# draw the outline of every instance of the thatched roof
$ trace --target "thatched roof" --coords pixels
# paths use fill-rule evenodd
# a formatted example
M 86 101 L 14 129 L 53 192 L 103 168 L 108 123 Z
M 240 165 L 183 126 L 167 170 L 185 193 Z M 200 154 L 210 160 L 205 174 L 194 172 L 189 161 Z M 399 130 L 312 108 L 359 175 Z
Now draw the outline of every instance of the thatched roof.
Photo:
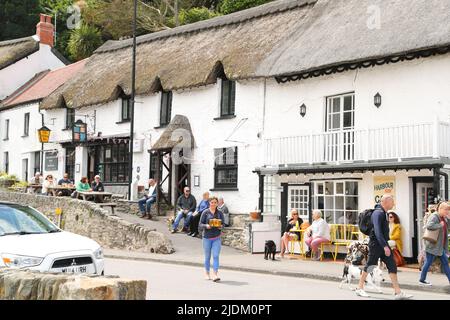
M 186 116 L 180 115 L 175 115 L 158 139 L 152 146 L 151 150 L 166 150 L 171 149 L 177 145 L 179 148 L 186 147 L 194 148 L 195 144 L 194 137 L 191 128 L 189 120 Z M 190 146 L 189 141 L 185 140 L 183 144 L 183 139 L 190 139 Z
M 31 37 L 27 37 L 13 40 L 4 41 L 0 42 L 0 70 L 5 68 L 14 63 L 26 57 L 39 50 L 39 41 L 30 36 Z
M 409 0 L 407 6 L 403 0 L 279 0 L 259 7 L 169 30 L 138 37 L 136 93 L 140 95 L 150 94 L 161 89 L 172 90 L 187 88 L 214 83 L 221 73 L 234 80 L 267 77 L 298 73 L 344 63 L 400 53 L 408 53 L 423 49 L 450 45 L 450 0 Z M 122 91 L 129 96 L 131 89 L 131 52 L 132 39 L 121 41 L 109 41 L 95 52 L 79 75 L 61 87 L 42 103 L 42 109 L 60 107 L 65 103 L 69 107 L 76 108 L 103 103 L 117 99 Z M 375 4 L 380 8 L 381 28 L 371 30 L 366 26 L 371 14 L 366 11 Z

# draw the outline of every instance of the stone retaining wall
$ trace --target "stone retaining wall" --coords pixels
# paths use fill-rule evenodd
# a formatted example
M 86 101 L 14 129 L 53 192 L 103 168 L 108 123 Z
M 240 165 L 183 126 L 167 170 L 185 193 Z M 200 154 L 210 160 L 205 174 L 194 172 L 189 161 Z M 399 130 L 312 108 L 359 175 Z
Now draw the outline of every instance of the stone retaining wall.
M 101 277 L 97 276 L 58 274 L 35 272 L 30 271 L 4 268 L 0 268 L 0 300 L 146 300 L 146 294 L 147 282 L 143 280 L 134 280 L 122 279 L 116 276 L 107 276 Z
M 55 208 L 62 208 L 61 223 L 61 228 L 68 231 L 81 235 L 86 236 L 98 242 L 105 248 L 121 249 L 137 251 L 149 253 L 162 253 L 167 254 L 175 251 L 170 240 L 163 234 L 147 228 L 141 225 L 128 222 L 110 213 L 106 210 L 99 207 L 94 203 L 65 197 L 51 197 L 38 195 L 7 192 L 0 192 L 0 201 L 8 201 L 31 206 L 41 212 L 58 225 L 58 218 L 55 214 Z

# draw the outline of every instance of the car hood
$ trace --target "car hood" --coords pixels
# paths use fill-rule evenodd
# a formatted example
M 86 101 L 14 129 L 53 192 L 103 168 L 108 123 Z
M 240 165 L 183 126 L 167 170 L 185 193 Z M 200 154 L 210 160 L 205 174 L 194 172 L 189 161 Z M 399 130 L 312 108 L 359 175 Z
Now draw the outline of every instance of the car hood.
M 72 251 L 85 250 L 91 250 L 93 251 L 99 248 L 99 244 L 89 238 L 68 232 L 63 231 L 55 233 L 20 235 L 16 235 L 0 236 L 0 253 L 8 253 L 20 255 L 39 257 L 44 257 L 50 254 Z

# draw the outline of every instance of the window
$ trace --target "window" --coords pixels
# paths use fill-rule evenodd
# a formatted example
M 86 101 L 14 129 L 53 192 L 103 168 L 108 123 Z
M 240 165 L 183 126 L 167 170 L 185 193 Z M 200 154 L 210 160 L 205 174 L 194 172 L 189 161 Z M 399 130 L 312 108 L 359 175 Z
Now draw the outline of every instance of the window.
M 150 153 L 150 164 L 149 177 L 155 179 L 157 178 L 156 174 L 157 168 L 157 164 L 158 158 L 156 154 Z M 164 166 L 160 165 L 159 179 L 161 180 L 162 178 L 162 171 L 163 167 Z
M 73 179 L 74 181 L 75 175 L 75 148 L 73 147 L 69 147 L 65 149 L 65 173 L 68 173 L 69 175 L 69 179 Z
M 33 176 L 36 172 L 40 172 L 41 154 L 39 150 L 38 152 L 34 152 L 34 165 Z
M 131 98 L 127 97 L 123 97 L 125 98 L 122 98 L 121 118 L 121 121 L 130 121 L 131 117 Z
M 28 136 L 29 134 L 30 115 L 30 113 L 25 113 L 24 116 L 24 129 L 23 136 Z
M 9 138 L 9 119 L 6 119 L 5 122 L 4 140 L 8 140 Z
M 171 119 L 172 98 L 172 91 L 163 91 L 161 97 L 160 119 L 160 126 L 163 126 L 168 125 Z
M 65 126 L 66 124 L 66 129 L 72 129 L 73 125 L 75 122 L 75 109 L 70 108 L 66 108 L 66 121 Z
M 276 207 L 276 186 L 275 181 L 273 176 L 264 176 L 264 195 L 263 212 L 266 213 L 275 213 Z
M 237 147 L 231 147 L 227 148 L 222 148 L 214 149 L 215 161 L 215 172 L 214 183 L 215 188 L 237 188 L 237 175 L 238 171 L 237 158 Z
M 340 95 L 327 98 L 326 132 L 354 129 L 354 114 L 355 108 L 354 97 L 354 93 Z
M 323 214 L 323 218 L 330 224 L 350 224 L 354 225 L 357 224 L 358 210 L 358 181 L 341 180 L 343 181 L 320 181 L 314 182 L 313 193 L 313 201 L 314 209 L 320 209 Z
M 102 145 L 96 146 L 95 155 L 96 158 L 95 161 L 97 165 L 97 174 L 99 174 L 104 182 L 109 183 L 128 183 L 129 159 L 129 143 L 128 141 L 125 143 L 112 144 Z
M 227 116 L 231 116 L 235 114 L 235 99 L 236 83 L 235 81 L 231 81 L 227 79 L 222 79 L 221 84 L 221 105 L 220 116 L 222 117 Z
M 8 152 L 4 152 L 4 171 L 7 173 L 9 173 L 9 154 Z

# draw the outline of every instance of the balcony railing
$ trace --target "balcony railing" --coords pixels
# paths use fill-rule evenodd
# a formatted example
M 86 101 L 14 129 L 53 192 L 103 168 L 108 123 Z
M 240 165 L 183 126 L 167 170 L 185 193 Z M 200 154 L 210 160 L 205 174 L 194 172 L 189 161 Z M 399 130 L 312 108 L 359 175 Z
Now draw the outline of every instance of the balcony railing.
M 427 158 L 450 157 L 450 124 L 436 121 L 431 123 L 414 124 L 381 128 L 357 129 L 328 132 L 298 136 L 267 139 L 264 142 L 264 159 L 265 165 L 332 163 L 338 164 L 344 162 L 379 160 L 399 160 L 413 158 Z

